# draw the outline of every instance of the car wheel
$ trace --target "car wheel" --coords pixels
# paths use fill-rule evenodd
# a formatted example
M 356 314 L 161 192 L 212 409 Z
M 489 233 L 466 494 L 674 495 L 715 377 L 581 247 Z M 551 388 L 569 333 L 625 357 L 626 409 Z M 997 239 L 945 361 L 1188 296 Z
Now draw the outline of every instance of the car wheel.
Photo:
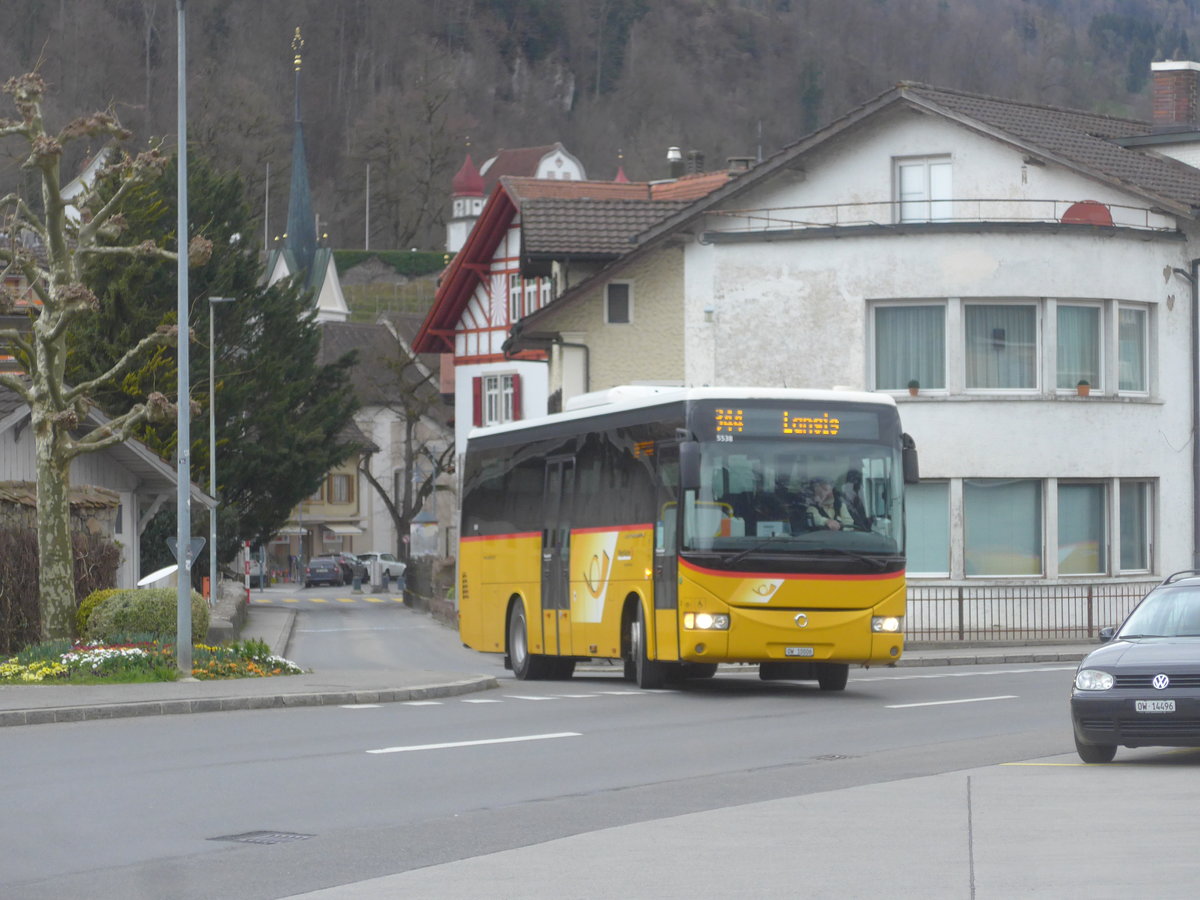
M 1091 764 L 1109 763 L 1114 759 L 1117 748 L 1115 744 L 1094 744 L 1081 741 L 1076 735 L 1075 744 L 1079 756 L 1083 762 Z

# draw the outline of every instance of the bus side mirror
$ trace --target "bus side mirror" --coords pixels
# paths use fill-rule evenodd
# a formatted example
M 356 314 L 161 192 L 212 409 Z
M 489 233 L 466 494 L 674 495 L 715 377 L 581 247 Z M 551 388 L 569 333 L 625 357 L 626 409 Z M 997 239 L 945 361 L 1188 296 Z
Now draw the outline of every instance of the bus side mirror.
M 909 484 L 917 484 L 920 480 L 918 455 L 913 439 L 906 433 L 901 435 L 902 451 L 902 464 L 904 483 Z
M 679 446 L 680 472 L 680 486 L 682 490 L 698 490 L 700 486 L 700 460 L 699 443 L 695 441 L 682 441 Z

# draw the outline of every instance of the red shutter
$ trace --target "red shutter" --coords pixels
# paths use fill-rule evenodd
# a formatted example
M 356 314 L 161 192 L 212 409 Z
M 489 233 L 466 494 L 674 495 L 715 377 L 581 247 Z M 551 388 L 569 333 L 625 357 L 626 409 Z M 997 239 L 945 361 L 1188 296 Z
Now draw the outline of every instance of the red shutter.
M 473 406 L 472 417 L 473 425 L 480 426 L 483 424 L 483 410 L 482 377 L 474 377 L 472 380 L 472 398 Z
M 513 409 L 513 419 L 518 420 L 522 419 L 521 379 L 519 374 L 512 374 L 512 381 Z

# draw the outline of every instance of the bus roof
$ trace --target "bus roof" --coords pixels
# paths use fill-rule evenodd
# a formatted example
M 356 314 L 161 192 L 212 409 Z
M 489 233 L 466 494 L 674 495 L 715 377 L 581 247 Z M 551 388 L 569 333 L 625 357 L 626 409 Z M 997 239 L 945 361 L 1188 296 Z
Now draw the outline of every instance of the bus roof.
M 471 428 L 467 440 L 540 426 L 586 419 L 594 416 L 692 401 L 726 400 L 735 402 L 743 400 L 778 400 L 798 402 L 833 402 L 870 404 L 895 408 L 895 401 L 892 395 L 845 389 L 801 389 L 762 387 L 695 387 L 691 388 L 644 385 L 621 385 L 606 390 L 580 395 L 567 401 L 566 410 L 541 417 L 524 419 L 498 425 Z

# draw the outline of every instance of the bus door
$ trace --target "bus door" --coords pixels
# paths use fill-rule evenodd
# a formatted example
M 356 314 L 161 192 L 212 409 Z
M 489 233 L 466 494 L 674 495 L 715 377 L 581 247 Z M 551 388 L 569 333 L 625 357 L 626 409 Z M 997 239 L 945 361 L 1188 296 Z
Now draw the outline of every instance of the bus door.
M 655 531 L 654 564 L 654 610 L 656 625 L 674 621 L 678 602 L 678 565 L 677 552 L 680 517 L 679 475 L 679 452 L 677 444 L 661 445 L 656 450 L 658 475 L 657 498 L 657 519 Z M 659 659 L 673 659 L 678 657 L 677 640 L 673 627 L 669 633 L 655 627 L 655 657 Z M 669 615 L 663 615 L 663 611 L 671 611 Z
M 572 457 L 547 460 L 543 509 L 546 515 L 542 532 L 542 621 L 546 654 L 571 654 L 569 574 L 571 513 L 573 505 L 574 471 L 575 462 Z

